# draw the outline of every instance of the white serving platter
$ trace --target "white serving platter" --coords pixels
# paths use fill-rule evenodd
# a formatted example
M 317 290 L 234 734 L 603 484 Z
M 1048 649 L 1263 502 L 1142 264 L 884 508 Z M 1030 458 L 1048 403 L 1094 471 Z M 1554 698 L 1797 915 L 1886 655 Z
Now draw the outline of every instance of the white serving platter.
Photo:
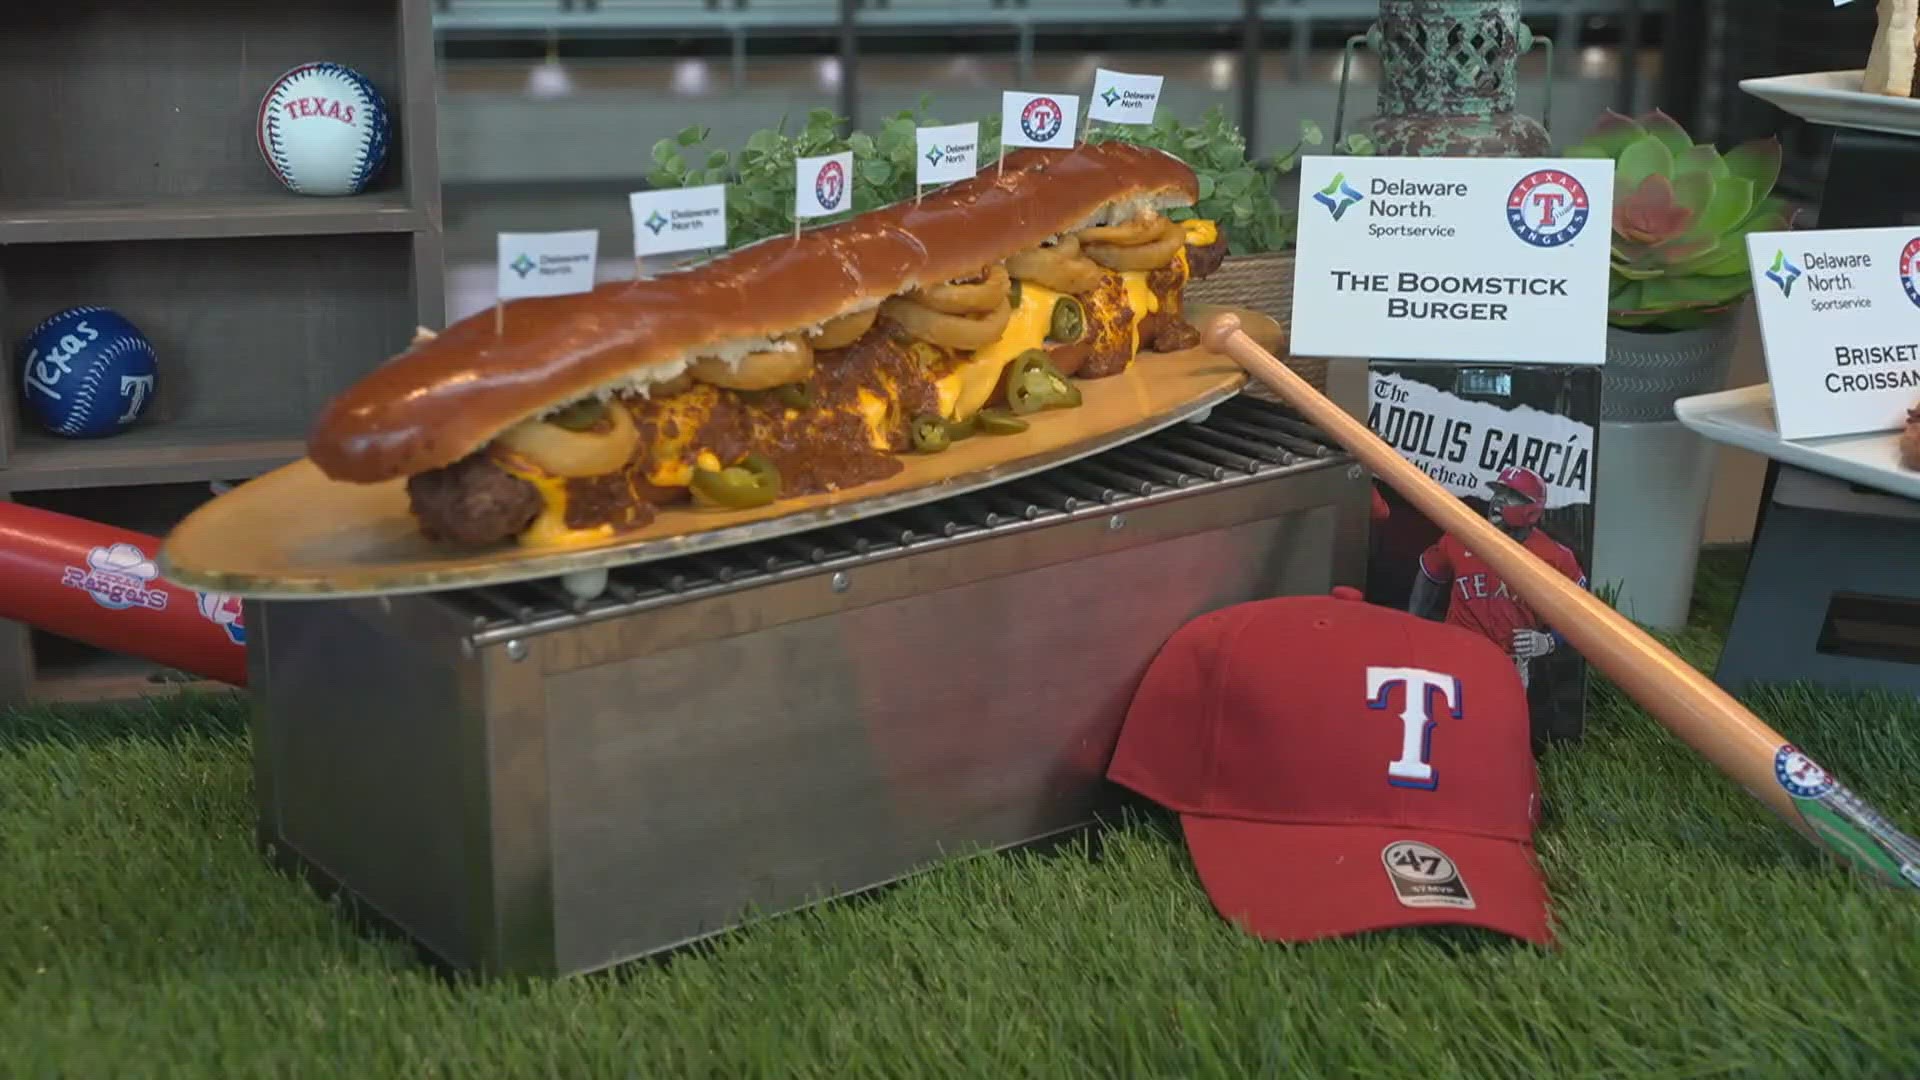
M 1854 69 L 1743 79 L 1739 88 L 1809 122 L 1817 124 L 1900 135 L 1920 135 L 1920 100 L 1867 93 L 1862 90 L 1864 70 Z
M 1920 473 L 1901 467 L 1898 448 L 1899 431 L 1789 442 L 1781 439 L 1777 431 L 1770 383 L 1762 384 L 1681 399 L 1675 403 L 1676 417 L 1683 425 L 1711 441 L 1742 448 L 1786 464 L 1906 498 L 1920 500 Z

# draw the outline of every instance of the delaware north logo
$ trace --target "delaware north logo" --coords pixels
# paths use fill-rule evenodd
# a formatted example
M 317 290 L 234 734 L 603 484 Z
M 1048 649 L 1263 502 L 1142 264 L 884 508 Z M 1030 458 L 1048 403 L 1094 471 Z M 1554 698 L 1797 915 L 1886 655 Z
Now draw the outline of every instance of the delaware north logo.
M 1584 187 L 1576 178 L 1560 170 L 1546 169 L 1528 173 L 1511 189 L 1507 203 L 1508 222 L 1516 236 L 1530 245 L 1540 248 L 1555 248 L 1569 243 L 1584 230 L 1590 215 L 1590 199 Z
M 669 220 L 656 209 L 650 215 L 643 224 L 657 237 L 669 223 Z
M 1101 96 L 1102 100 L 1107 106 L 1112 107 L 1121 100 L 1122 96 L 1116 89 L 1109 87 Z
M 829 161 L 820 169 L 815 182 L 815 193 L 817 202 L 823 210 L 830 211 L 838 209 L 846 189 L 846 175 L 839 161 Z
M 524 280 L 536 267 L 536 264 L 526 253 L 522 253 L 508 266 Z
M 1905 293 L 1916 306 L 1920 306 L 1920 237 L 1916 237 L 1906 244 L 1898 261 L 1898 269 Z
M 1060 133 L 1064 120 L 1064 110 L 1054 98 L 1041 96 L 1027 102 L 1020 115 L 1021 130 L 1028 139 L 1043 143 L 1050 142 Z
M 945 154 L 945 148 L 935 145 L 930 147 L 926 155 L 926 160 L 930 166 L 937 166 Z
M 1803 274 L 1802 269 L 1790 261 L 1786 256 L 1783 249 L 1777 249 L 1772 264 L 1765 274 L 1766 278 L 1774 282 L 1781 290 L 1783 297 L 1790 297 L 1792 288 Z
M 1347 182 L 1344 173 L 1337 173 L 1326 187 L 1315 193 L 1314 200 L 1327 208 L 1333 220 L 1339 222 L 1350 208 L 1363 200 L 1364 196 Z

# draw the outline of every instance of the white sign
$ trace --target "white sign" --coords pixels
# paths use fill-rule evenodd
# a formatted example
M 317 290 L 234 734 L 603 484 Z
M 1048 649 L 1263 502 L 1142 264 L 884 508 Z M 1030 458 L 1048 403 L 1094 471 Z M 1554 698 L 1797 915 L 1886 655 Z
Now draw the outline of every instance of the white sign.
M 589 292 L 594 287 L 598 236 L 597 229 L 546 233 L 498 233 L 497 294 L 500 300 L 564 295 Z
M 1097 69 L 1088 116 L 1091 121 L 1131 125 L 1151 125 L 1154 119 L 1163 83 L 1163 76 L 1130 74 Z
M 1079 116 L 1079 99 L 1077 95 L 1039 94 L 1009 91 L 1003 93 L 1001 142 L 1004 147 L 1070 148 L 1074 145 Z
M 950 183 L 969 178 L 977 172 L 977 152 L 979 137 L 979 123 L 970 123 L 918 128 L 916 133 L 918 158 L 916 181 L 921 186 Z
M 1310 156 L 1302 159 L 1291 350 L 1300 356 L 1589 365 L 1604 363 L 1614 169 L 1610 159 L 1377 158 Z
M 1903 428 L 1908 409 L 1920 402 L 1920 227 L 1894 227 L 1752 233 L 1746 238 L 1779 435 L 1786 441 L 1868 433 Z
M 634 231 L 634 253 L 636 258 L 689 251 L 724 248 L 727 242 L 726 190 L 724 185 L 707 185 L 698 187 L 632 192 L 630 202 Z
M 796 159 L 795 218 L 799 220 L 828 216 L 846 211 L 852 204 L 853 156 L 851 150 L 837 154 Z
M 1487 498 L 1491 481 L 1508 467 L 1524 468 L 1541 478 L 1546 488 L 1548 509 L 1592 502 L 1595 442 L 1592 427 L 1566 416 L 1525 405 L 1504 409 L 1492 403 L 1461 398 L 1422 382 L 1386 372 L 1370 375 L 1368 424 L 1375 434 L 1457 497 Z

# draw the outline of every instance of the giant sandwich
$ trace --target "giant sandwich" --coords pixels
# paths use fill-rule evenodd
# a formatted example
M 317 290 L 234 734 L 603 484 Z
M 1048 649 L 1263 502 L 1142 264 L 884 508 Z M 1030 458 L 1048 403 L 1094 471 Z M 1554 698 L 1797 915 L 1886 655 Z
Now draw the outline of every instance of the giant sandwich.
M 737 509 L 868 483 L 898 473 L 903 452 L 937 452 L 959 438 L 1020 434 L 1037 413 L 1079 404 L 1077 380 L 1119 375 L 1144 351 L 1169 352 L 1196 346 L 1199 334 L 1182 317 L 1182 287 L 1217 269 L 1227 247 L 1213 222 L 1164 216 L 1197 200 L 1198 178 L 1183 162 L 1157 151 L 1111 141 L 1059 152 L 1023 151 L 963 182 L 823 228 L 755 243 L 693 268 L 652 279 L 603 285 L 586 294 L 510 302 L 501 333 L 490 312 L 428 334 L 329 403 L 309 435 L 308 456 L 331 479 L 370 485 L 404 477 L 412 511 L 428 538 L 465 545 L 518 544 L 543 548 L 598 543 L 650 523 L 659 507 L 683 501 Z
M 1863 89 L 1866 93 L 1900 97 L 1920 97 L 1920 86 L 1915 83 L 1920 74 L 1915 62 L 1920 55 L 1920 0 L 1879 0 L 1877 28 L 1864 73 Z

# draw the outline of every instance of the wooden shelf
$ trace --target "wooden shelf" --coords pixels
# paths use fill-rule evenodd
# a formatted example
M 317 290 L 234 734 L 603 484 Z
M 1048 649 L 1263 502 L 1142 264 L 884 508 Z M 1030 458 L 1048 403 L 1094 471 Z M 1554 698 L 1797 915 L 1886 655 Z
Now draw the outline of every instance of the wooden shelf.
M 411 206 L 403 192 L 386 192 L 343 198 L 262 195 L 200 198 L 174 197 L 148 201 L 100 202 L 75 201 L 0 205 L 0 244 L 29 244 L 411 232 L 428 227 L 428 214 Z
M 15 492 L 240 479 L 256 476 L 304 456 L 302 439 L 200 436 L 204 441 L 184 441 L 162 423 L 147 427 L 134 427 L 121 434 L 103 439 L 65 439 L 23 429 L 6 469 L 0 471 L 0 484 Z
M 226 0 L 63 0 L 0 7 L 0 247 L 0 498 L 157 537 L 211 495 L 209 481 L 246 479 L 301 457 L 305 432 L 327 399 L 405 346 L 417 325 L 445 325 L 433 6 L 425 0 L 332 0 L 320 5 L 269 6 Z M 24 417 L 15 349 L 26 332 L 54 311 L 81 304 L 108 307 L 130 318 L 153 343 L 160 373 L 143 417 L 127 431 L 103 440 L 70 440 L 48 435 Z M 332 198 L 300 196 L 283 189 L 262 160 L 254 131 L 260 99 L 280 73 L 315 58 L 340 62 L 363 72 L 387 100 L 394 128 L 386 165 L 365 195 Z M 151 665 L 0 620 L 0 709 L 19 702 L 178 692 L 179 684 L 148 682 Z

